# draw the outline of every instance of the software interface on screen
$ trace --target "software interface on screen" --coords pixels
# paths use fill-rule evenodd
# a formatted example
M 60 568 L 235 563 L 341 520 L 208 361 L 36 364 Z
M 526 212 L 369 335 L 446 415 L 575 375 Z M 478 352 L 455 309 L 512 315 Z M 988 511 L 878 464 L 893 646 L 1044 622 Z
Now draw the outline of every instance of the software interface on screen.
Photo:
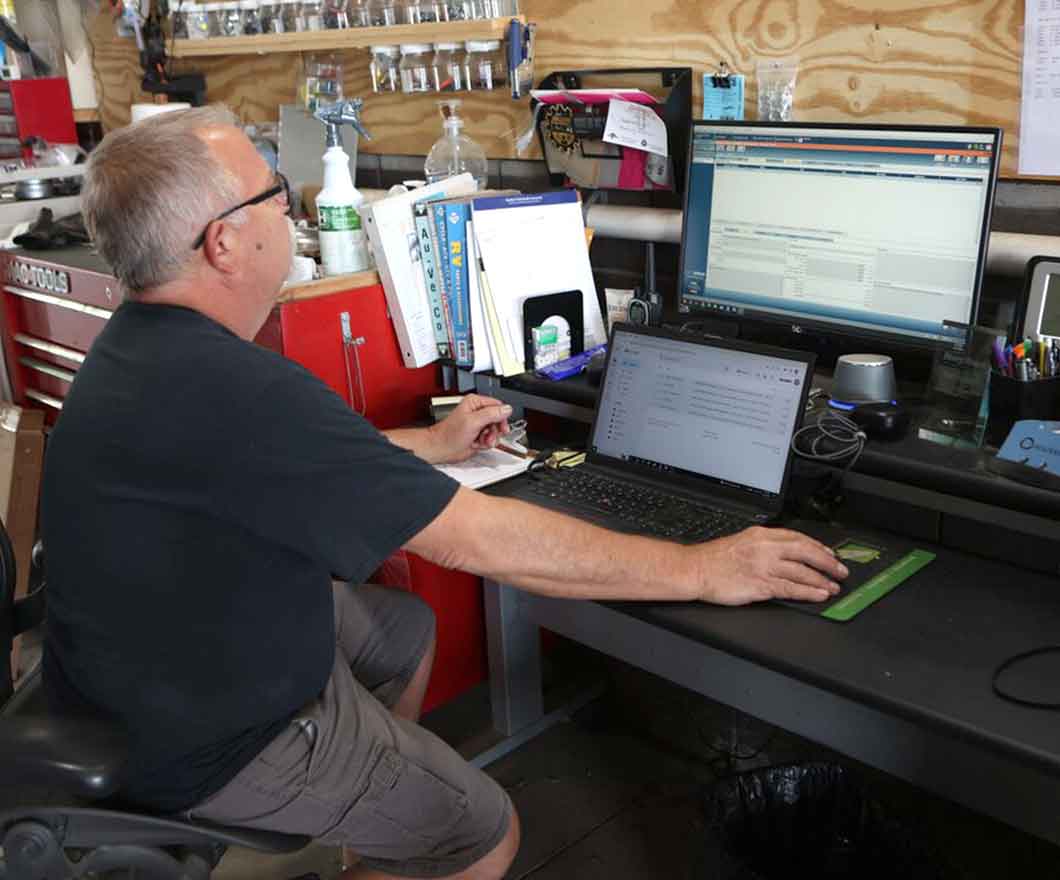
M 998 148 L 996 132 L 933 131 L 752 125 L 744 127 L 697 124 L 694 128 L 683 241 L 680 297 L 682 307 L 738 316 L 756 313 L 764 317 L 930 340 L 947 336 L 945 321 L 967 324 L 972 321 Z
M 807 380 L 807 364 L 788 359 L 725 349 L 697 343 L 616 331 L 594 429 L 592 452 L 668 470 L 692 473 L 775 496 L 781 492 L 791 436 L 799 413 L 803 382 Z

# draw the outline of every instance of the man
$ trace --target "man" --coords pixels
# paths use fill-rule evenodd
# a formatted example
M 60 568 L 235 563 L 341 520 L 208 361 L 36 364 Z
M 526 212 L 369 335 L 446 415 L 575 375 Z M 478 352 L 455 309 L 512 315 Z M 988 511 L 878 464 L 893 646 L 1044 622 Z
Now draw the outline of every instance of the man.
M 696 600 L 736 604 L 782 596 L 820 600 L 834 593 L 845 570 L 826 547 L 788 531 L 755 529 L 693 548 L 614 533 L 529 505 L 459 488 L 429 463 L 459 460 L 495 442 L 510 410 L 490 398 L 470 397 L 436 428 L 378 433 L 308 372 L 251 342 L 276 300 L 293 254 L 285 191 L 225 110 L 207 108 L 163 115 L 108 135 L 89 159 L 82 205 L 92 237 L 128 293 L 82 365 L 50 442 L 44 482 L 43 533 L 48 554 L 50 619 L 45 654 L 45 682 L 55 702 L 118 716 L 133 736 L 134 752 L 121 794 L 139 806 L 216 822 L 303 833 L 354 849 L 362 858 L 350 877 L 501 877 L 518 849 L 519 823 L 504 790 L 415 723 L 434 656 L 433 617 L 423 604 L 407 593 L 357 585 L 399 546 L 445 566 L 487 575 L 542 594 L 595 599 Z

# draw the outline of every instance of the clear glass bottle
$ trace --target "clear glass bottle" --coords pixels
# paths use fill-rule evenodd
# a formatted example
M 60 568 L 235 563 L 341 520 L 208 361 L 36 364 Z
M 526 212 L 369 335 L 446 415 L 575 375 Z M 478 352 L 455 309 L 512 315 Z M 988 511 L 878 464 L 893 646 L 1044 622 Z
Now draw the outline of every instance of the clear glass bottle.
M 373 25 L 371 5 L 371 0 L 350 0 L 349 17 L 350 26 L 355 27 L 368 27 Z
M 348 14 L 348 0 L 325 0 L 324 5 L 324 24 L 327 29 L 344 29 L 350 27 L 350 22 Z
M 227 37 L 234 37 L 242 34 L 242 14 L 238 0 L 228 0 L 221 4 L 219 15 L 221 35 Z
M 263 33 L 284 33 L 283 20 L 283 6 L 281 0 L 262 0 L 261 7 L 261 21 Z
M 171 32 L 174 39 L 188 39 L 187 21 L 186 17 L 187 13 L 186 8 L 188 4 L 173 6 L 171 13 Z
M 435 44 L 435 51 L 432 61 L 432 76 L 435 92 L 452 92 L 465 90 L 466 86 L 464 75 L 464 59 L 460 44 L 455 42 Z
M 301 15 L 301 0 L 283 0 L 282 12 L 283 28 L 285 33 L 292 33 L 299 32 L 304 30 L 304 20 Z
M 447 99 L 437 102 L 443 116 L 443 135 L 432 147 L 425 161 L 424 170 L 428 183 L 433 183 L 464 172 L 470 173 L 477 181 L 481 190 L 487 186 L 488 168 L 487 158 L 482 147 L 461 132 L 463 120 L 457 115 L 462 102 L 458 99 Z
M 322 0 L 303 0 L 301 7 L 301 17 L 304 23 L 304 29 L 307 31 L 319 31 L 324 29 L 323 6 Z
M 259 35 L 263 33 L 263 28 L 261 16 L 261 12 L 259 0 L 241 0 L 240 5 L 242 16 L 242 33 L 245 35 Z
M 507 83 L 507 63 L 500 40 L 485 40 L 481 41 L 467 41 L 466 46 L 465 75 L 468 89 L 489 91 L 504 88 Z
M 436 0 L 420 0 L 419 5 L 419 17 L 421 22 L 428 23 L 433 23 L 446 20 L 444 16 L 445 4 Z
M 401 81 L 399 67 L 399 51 L 397 46 L 376 45 L 371 47 L 371 60 L 369 65 L 373 91 L 377 93 L 390 92 L 397 92 L 401 87 Z
M 432 90 L 431 73 L 431 49 L 430 44 L 404 44 L 400 46 L 401 56 L 399 67 L 402 93 L 411 93 L 428 92 Z
M 203 4 L 207 25 L 207 33 L 210 38 L 221 37 L 223 34 L 221 20 L 223 3 L 219 2 L 209 2 Z
M 401 11 L 396 0 L 371 0 L 371 10 L 373 26 L 388 26 L 398 24 Z
M 404 24 L 417 24 L 421 22 L 420 13 L 420 5 L 419 0 L 404 0 L 399 5 L 400 20 Z

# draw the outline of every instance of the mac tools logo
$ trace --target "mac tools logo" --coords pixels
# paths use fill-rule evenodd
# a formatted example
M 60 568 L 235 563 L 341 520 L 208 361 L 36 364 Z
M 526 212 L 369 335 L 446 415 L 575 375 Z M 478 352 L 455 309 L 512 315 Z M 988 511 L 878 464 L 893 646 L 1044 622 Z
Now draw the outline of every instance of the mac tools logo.
M 60 270 L 37 266 L 17 260 L 13 260 L 9 263 L 8 274 L 9 283 L 54 294 L 66 295 L 70 293 L 70 283 L 68 273 Z

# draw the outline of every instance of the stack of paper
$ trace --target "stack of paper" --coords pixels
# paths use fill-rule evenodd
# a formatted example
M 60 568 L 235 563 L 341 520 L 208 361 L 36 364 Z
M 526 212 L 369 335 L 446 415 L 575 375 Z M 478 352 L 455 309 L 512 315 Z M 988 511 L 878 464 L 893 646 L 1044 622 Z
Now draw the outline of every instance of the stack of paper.
M 525 472 L 533 459 L 514 455 L 496 448 L 478 452 L 471 458 L 461 463 L 435 466 L 467 488 L 480 488 Z
M 529 367 L 524 362 L 523 303 L 530 297 L 578 289 L 582 294 L 585 349 L 607 341 L 589 256 L 580 201 L 575 190 L 537 194 L 479 198 L 472 202 L 473 246 L 477 250 L 478 296 L 481 300 L 481 321 L 486 339 L 473 338 L 475 351 L 485 341 L 493 371 L 506 377 L 524 372 Z M 472 327 L 476 327 L 476 306 L 472 305 Z

